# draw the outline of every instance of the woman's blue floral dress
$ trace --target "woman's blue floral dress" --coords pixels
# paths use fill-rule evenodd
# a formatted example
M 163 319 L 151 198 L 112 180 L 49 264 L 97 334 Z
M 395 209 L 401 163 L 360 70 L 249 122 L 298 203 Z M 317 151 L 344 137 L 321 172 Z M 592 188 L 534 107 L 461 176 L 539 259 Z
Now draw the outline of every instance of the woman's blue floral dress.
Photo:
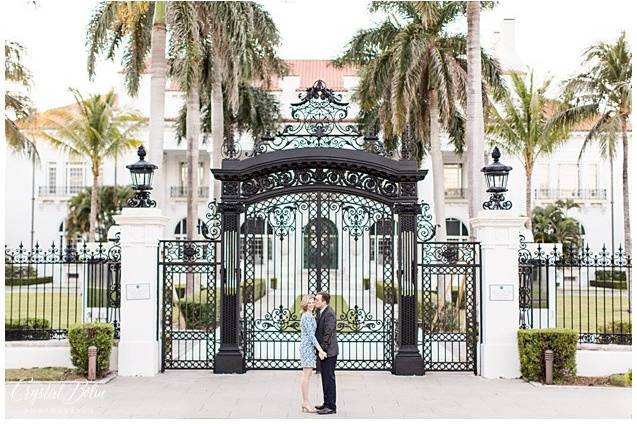
M 315 344 L 317 340 L 315 336 L 316 326 L 316 320 L 310 313 L 302 313 L 300 326 L 301 326 L 300 358 L 302 368 L 316 368 L 316 357 Z

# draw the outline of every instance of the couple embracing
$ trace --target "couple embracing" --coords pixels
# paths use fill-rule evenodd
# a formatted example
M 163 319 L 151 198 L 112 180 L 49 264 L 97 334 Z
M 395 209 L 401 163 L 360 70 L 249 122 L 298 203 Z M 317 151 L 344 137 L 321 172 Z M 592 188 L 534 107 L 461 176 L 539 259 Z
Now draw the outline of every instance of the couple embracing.
M 336 413 L 336 392 L 335 369 L 337 356 L 339 352 L 336 331 L 336 316 L 333 308 L 329 306 L 331 296 L 326 292 L 321 292 L 316 295 L 305 295 L 301 303 L 301 333 L 300 356 L 302 371 L 302 383 L 301 387 L 303 399 L 302 412 L 317 413 L 323 415 Z M 317 365 L 317 353 L 318 355 L 318 368 L 321 374 L 323 393 L 323 404 L 312 408 L 309 399 L 309 385 L 312 372 Z

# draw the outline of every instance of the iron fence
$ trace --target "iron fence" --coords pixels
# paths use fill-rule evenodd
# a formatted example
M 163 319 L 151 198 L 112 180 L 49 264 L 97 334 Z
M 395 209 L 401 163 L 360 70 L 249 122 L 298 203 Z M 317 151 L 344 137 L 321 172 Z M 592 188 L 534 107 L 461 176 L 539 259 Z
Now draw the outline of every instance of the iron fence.
M 63 247 L 54 243 L 47 249 L 36 244 L 32 249 L 20 245 L 14 249 L 5 246 L 5 340 L 34 340 L 65 339 L 70 326 L 75 323 L 88 322 L 111 322 L 115 328 L 115 337 L 119 337 L 120 307 L 120 276 L 121 254 L 118 233 L 112 242 L 91 244 L 85 243 L 78 246 L 70 245 Z
M 539 244 L 530 247 L 521 235 L 519 254 L 520 300 L 520 328 L 567 328 L 577 330 L 580 335 L 579 343 L 618 344 L 631 344 L 631 258 L 620 247 L 615 253 L 605 248 L 598 252 L 594 252 L 587 247 L 581 249 L 569 248 L 563 249 L 557 246 L 547 248 Z

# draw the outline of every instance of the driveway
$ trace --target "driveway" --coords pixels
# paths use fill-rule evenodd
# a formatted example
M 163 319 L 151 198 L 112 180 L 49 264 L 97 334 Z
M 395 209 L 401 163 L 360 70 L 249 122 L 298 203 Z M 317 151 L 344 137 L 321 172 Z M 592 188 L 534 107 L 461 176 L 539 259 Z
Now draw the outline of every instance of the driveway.
M 325 418 L 300 412 L 299 372 L 290 371 L 252 371 L 242 375 L 216 375 L 209 371 L 181 371 L 169 371 L 152 378 L 130 377 L 118 377 L 107 384 L 99 385 L 6 383 L 6 417 L 161 418 Z M 338 414 L 329 417 L 352 418 L 625 418 L 631 417 L 631 389 L 602 387 L 541 387 L 518 380 L 489 380 L 466 373 L 428 373 L 423 377 L 398 377 L 386 372 L 361 372 L 337 371 L 337 396 Z M 320 398 L 320 377 L 312 376 L 311 397 L 316 403 Z

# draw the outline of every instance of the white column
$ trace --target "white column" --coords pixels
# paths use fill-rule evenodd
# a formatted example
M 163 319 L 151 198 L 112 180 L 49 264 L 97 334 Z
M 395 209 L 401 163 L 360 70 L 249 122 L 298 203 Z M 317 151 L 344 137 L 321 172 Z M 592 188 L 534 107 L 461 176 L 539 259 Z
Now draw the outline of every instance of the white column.
M 163 234 L 164 228 L 169 219 L 163 216 L 159 209 L 151 208 L 123 208 L 121 215 L 114 217 L 120 228 L 121 264 L 121 281 L 120 338 L 118 348 L 118 374 L 125 376 L 152 376 L 158 373 L 160 366 L 159 341 L 157 337 L 158 314 L 157 307 L 158 302 L 157 281 L 157 245 Z
M 480 325 L 482 340 L 480 347 L 480 374 L 487 378 L 515 378 L 520 376 L 520 370 L 517 343 L 517 332 L 519 325 L 519 291 L 518 258 L 519 235 L 523 228 L 526 218 L 516 216 L 510 211 L 483 211 L 476 217 L 469 220 L 482 247 L 482 274 L 481 295 L 482 321 Z

